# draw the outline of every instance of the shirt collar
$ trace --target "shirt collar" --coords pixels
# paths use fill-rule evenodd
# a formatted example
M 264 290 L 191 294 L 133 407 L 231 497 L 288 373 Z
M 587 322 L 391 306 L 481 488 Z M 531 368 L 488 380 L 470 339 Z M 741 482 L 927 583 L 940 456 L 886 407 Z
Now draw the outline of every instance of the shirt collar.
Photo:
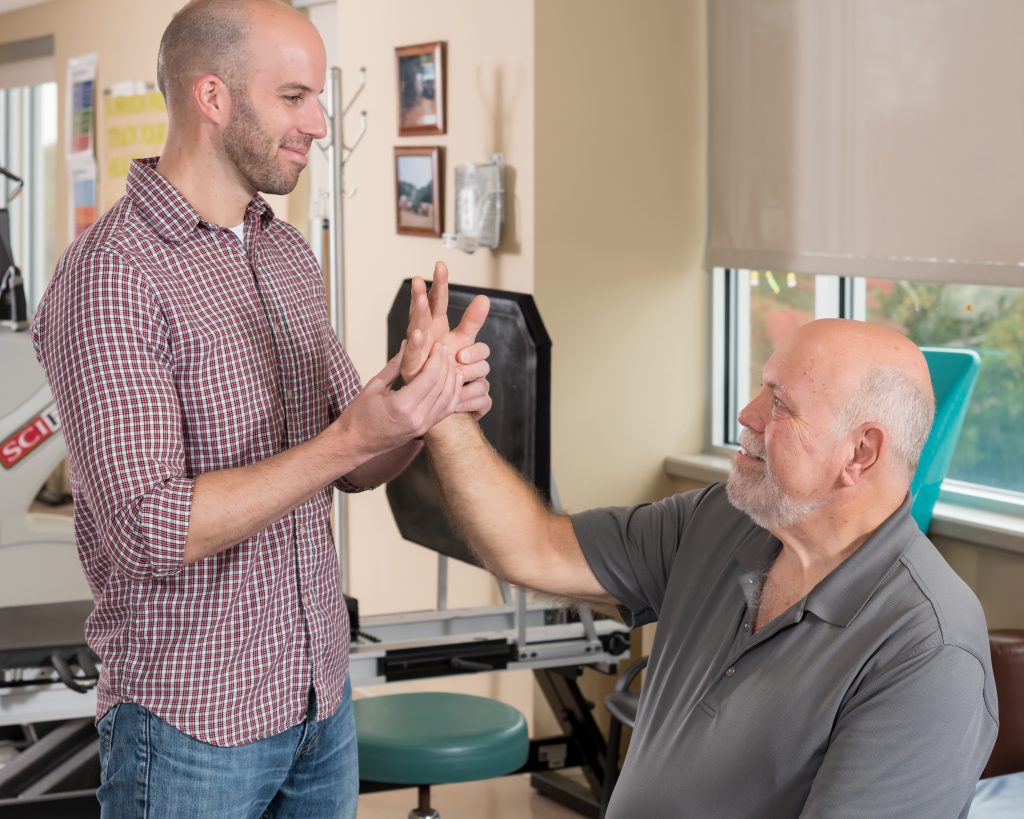
M 849 557 L 821 581 L 808 595 L 800 607 L 800 617 L 806 610 L 832 624 L 845 627 L 852 622 L 913 540 L 921 533 L 910 514 L 911 500 L 909 494 L 900 507 Z M 752 587 L 760 581 L 749 583 L 770 567 L 781 546 L 779 540 L 757 526 L 753 532 L 736 550 L 735 559 L 741 572 L 739 582 L 747 594 L 746 583 Z
M 166 179 L 155 170 L 159 157 L 132 160 L 129 170 L 126 186 L 126 193 L 149 224 L 167 241 L 175 243 L 183 241 L 199 224 L 215 230 L 222 228 L 203 219 L 182 194 Z M 246 206 L 245 221 L 257 218 L 264 229 L 273 219 L 274 215 L 270 205 L 257 193 Z
M 835 625 L 846 627 L 852 622 L 915 538 L 922 535 L 910 513 L 912 498 L 908 495 L 899 508 L 849 557 L 816 586 L 808 596 L 804 608 L 822 619 Z

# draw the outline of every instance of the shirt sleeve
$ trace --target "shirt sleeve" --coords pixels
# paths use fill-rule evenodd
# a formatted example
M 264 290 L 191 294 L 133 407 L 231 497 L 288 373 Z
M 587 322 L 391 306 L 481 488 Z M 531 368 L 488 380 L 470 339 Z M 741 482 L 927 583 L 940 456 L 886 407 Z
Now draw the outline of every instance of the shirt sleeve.
M 92 510 L 111 559 L 126 576 L 135 580 L 172 575 L 182 567 L 195 481 L 187 477 L 180 405 L 174 384 L 168 328 L 151 286 L 128 262 L 115 253 L 95 251 L 63 262 L 41 307 L 35 342 L 58 408 L 78 489 Z
M 848 819 L 888 816 L 951 818 L 966 816 L 979 777 L 995 741 L 998 723 L 985 698 L 985 670 L 976 656 L 957 645 L 940 645 L 923 649 L 863 682 L 841 714 L 803 810 L 801 817 L 842 817 Z
M 358 373 L 332 328 L 328 323 L 327 338 L 327 373 L 329 404 L 329 417 L 332 422 L 339 416 L 353 399 L 361 392 L 362 386 Z M 374 488 L 358 486 L 341 476 L 332 484 L 340 491 L 348 493 L 357 493 Z
M 696 490 L 656 502 L 627 507 L 613 507 L 591 510 L 573 515 L 572 522 L 576 536 L 587 562 L 602 587 L 620 603 L 620 611 L 627 625 L 635 627 L 656 621 L 660 612 L 673 562 L 680 547 L 686 525 L 707 490 Z

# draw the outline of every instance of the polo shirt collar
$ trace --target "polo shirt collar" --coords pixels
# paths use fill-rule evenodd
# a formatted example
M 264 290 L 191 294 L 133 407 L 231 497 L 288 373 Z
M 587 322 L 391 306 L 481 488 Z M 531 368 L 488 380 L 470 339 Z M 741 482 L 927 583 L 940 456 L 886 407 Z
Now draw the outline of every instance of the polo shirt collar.
M 145 219 L 166 241 L 177 243 L 184 241 L 199 224 L 214 229 L 222 228 L 203 219 L 182 194 L 166 179 L 155 170 L 159 157 L 142 158 L 131 161 L 126 186 L 126 193 Z M 270 205 L 257 193 L 246 206 L 245 221 L 256 218 L 264 228 L 273 220 L 274 215 Z
M 911 498 L 908 494 L 899 508 L 849 557 L 818 584 L 807 597 L 803 609 L 832 624 L 845 627 L 852 622 L 913 541 L 921 533 L 911 515 Z
M 807 611 L 825 621 L 844 628 L 851 623 L 920 531 L 910 514 L 912 500 L 908 494 L 901 506 L 849 557 L 821 581 L 798 606 L 797 620 Z M 756 526 L 735 552 L 735 560 L 741 572 L 739 579 L 741 587 L 747 592 L 745 581 L 756 578 L 770 567 L 781 547 L 780 541 L 762 528 Z

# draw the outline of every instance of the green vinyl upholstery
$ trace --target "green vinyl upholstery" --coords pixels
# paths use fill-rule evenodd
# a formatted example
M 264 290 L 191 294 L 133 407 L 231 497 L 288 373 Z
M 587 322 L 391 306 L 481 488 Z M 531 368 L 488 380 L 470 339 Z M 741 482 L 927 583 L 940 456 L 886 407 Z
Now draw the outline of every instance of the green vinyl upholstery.
M 405 693 L 354 700 L 361 779 L 377 782 L 413 785 L 430 785 L 471 781 L 505 775 L 518 770 L 527 762 L 529 742 L 526 720 L 518 710 L 506 704 L 485 698 L 454 693 Z
M 930 435 L 923 449 L 910 491 L 913 498 L 912 515 L 922 531 L 927 533 L 943 481 L 950 465 L 967 411 L 970 399 L 980 368 L 980 357 L 974 350 L 924 347 L 922 351 L 929 369 L 936 403 L 936 413 Z

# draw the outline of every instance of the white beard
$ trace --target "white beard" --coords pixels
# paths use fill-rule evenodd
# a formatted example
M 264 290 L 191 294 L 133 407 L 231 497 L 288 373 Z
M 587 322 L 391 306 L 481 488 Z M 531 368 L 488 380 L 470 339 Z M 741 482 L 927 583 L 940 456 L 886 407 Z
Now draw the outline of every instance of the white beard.
M 734 467 L 731 471 L 726 486 L 728 499 L 733 506 L 748 515 L 756 524 L 770 531 L 786 529 L 803 520 L 827 504 L 830 494 L 810 500 L 799 500 L 783 490 L 766 460 L 762 460 L 764 469 L 758 474 L 747 474 Z M 743 449 L 752 456 L 765 459 L 765 452 L 762 443 L 747 428 L 740 431 L 739 442 Z

